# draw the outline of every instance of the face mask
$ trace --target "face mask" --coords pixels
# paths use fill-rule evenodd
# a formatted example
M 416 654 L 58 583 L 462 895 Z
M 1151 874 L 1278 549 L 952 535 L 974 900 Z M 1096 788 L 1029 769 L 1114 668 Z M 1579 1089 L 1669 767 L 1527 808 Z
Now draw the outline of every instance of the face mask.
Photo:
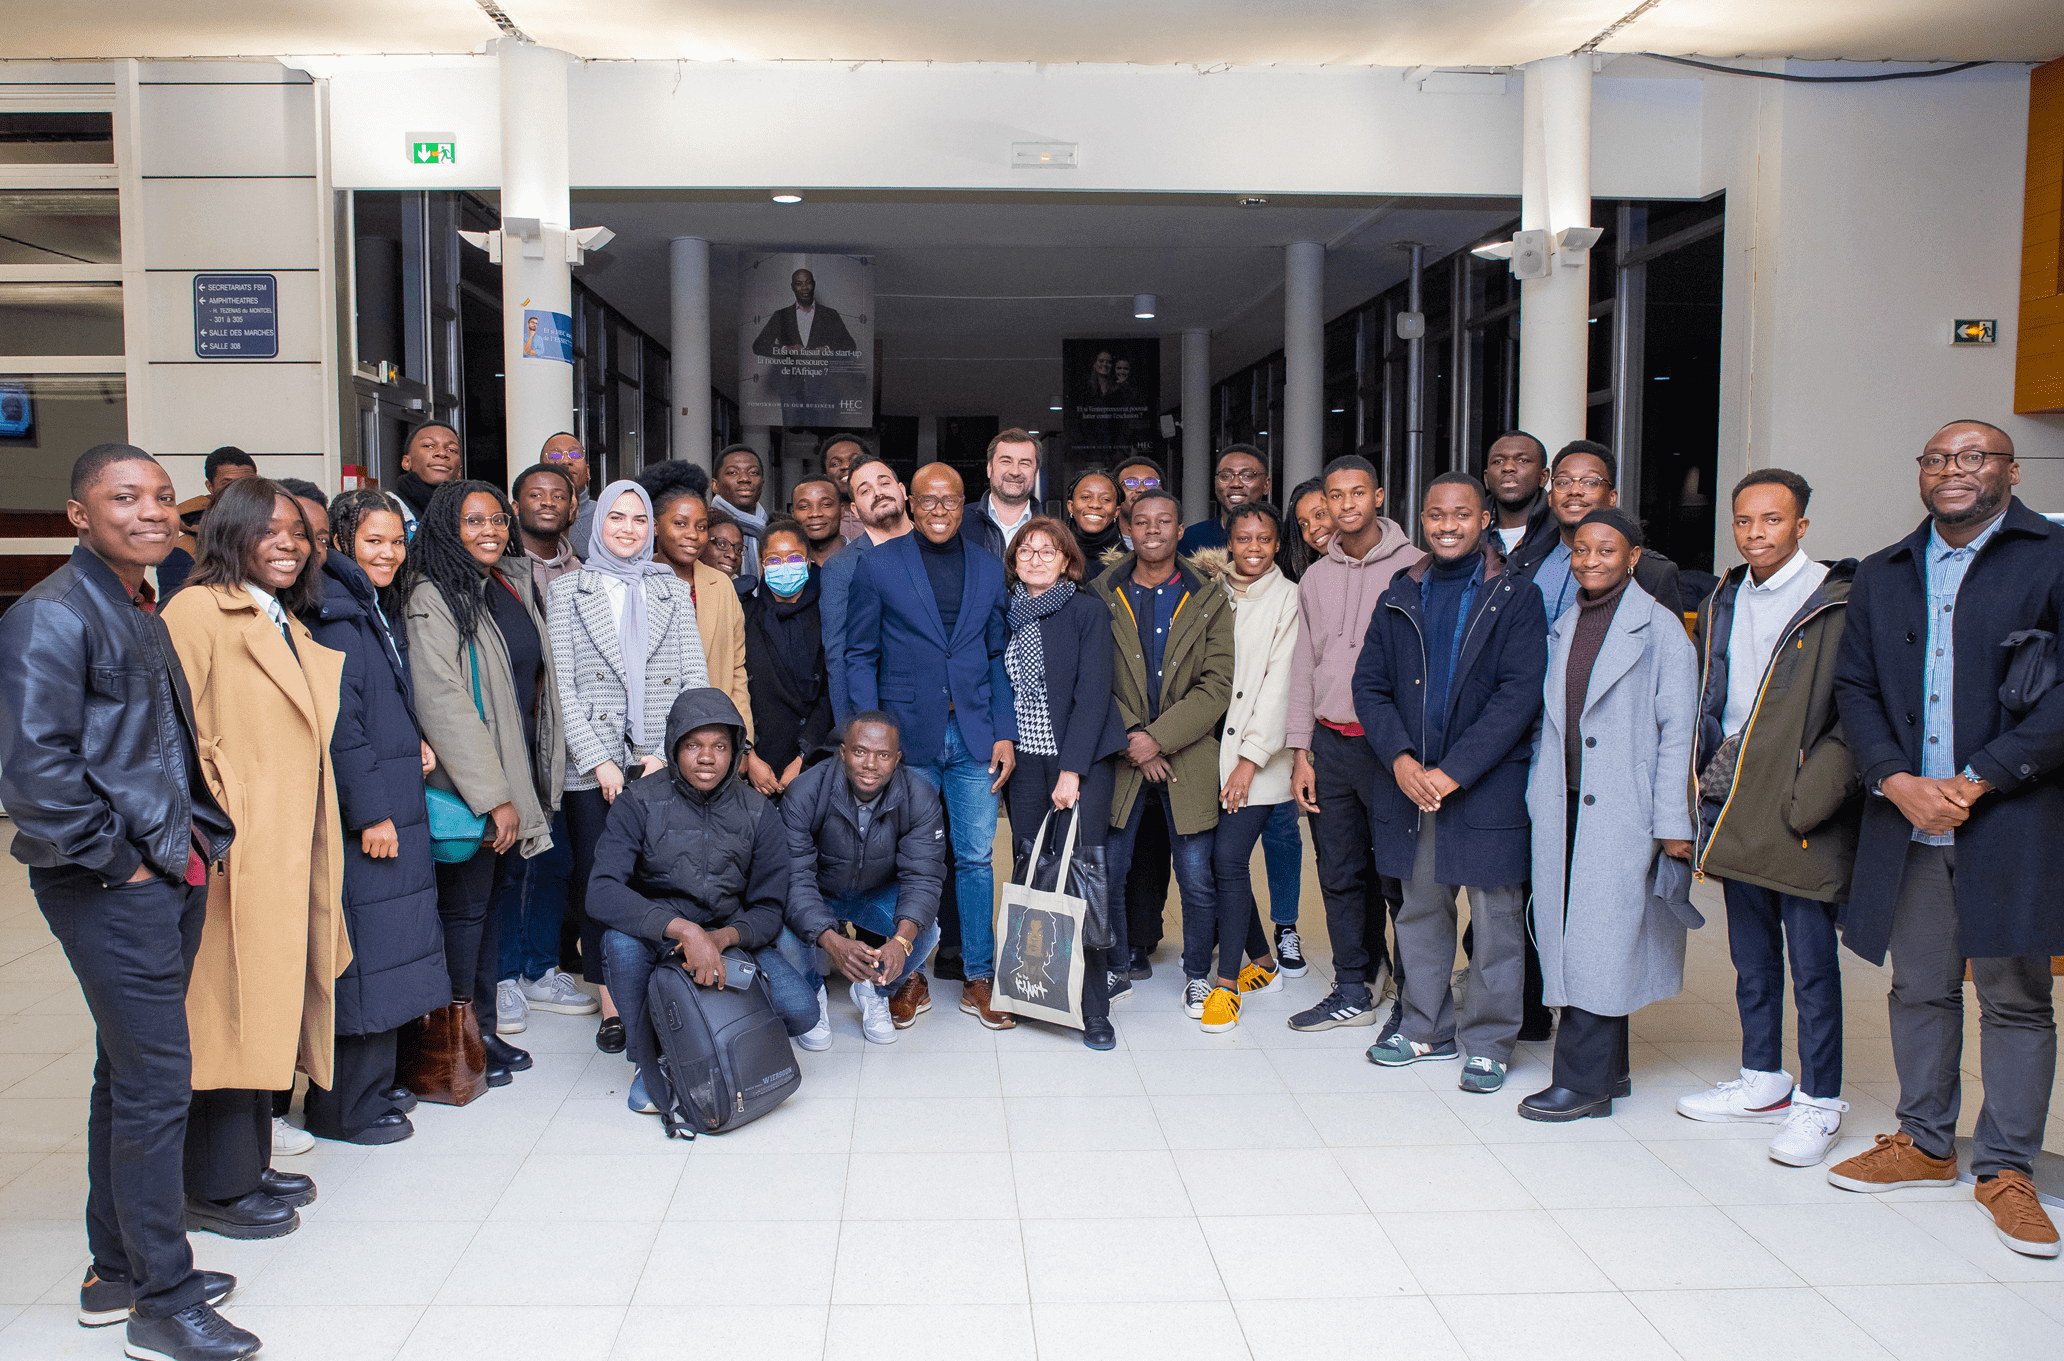
M 772 591 L 781 596 L 790 596 L 800 591 L 807 582 L 809 567 L 807 562 L 780 561 L 762 566 L 762 577 Z

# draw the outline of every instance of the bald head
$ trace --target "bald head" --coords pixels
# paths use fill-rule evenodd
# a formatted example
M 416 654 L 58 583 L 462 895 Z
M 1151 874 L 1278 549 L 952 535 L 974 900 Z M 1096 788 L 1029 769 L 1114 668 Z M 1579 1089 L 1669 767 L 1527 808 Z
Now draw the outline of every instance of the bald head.
M 964 509 L 964 484 L 959 474 L 949 465 L 936 462 L 920 467 L 911 480 L 911 511 L 920 535 L 936 544 L 945 544 L 958 534 Z

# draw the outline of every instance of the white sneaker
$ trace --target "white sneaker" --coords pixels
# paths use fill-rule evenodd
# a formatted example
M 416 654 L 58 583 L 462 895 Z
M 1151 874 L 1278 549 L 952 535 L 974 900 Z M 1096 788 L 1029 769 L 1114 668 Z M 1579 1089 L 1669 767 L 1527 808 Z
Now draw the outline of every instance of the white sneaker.
M 816 1024 L 808 1031 L 796 1038 L 796 1043 L 806 1051 L 817 1052 L 828 1050 L 832 1043 L 832 1023 L 829 1015 L 827 990 L 821 984 L 817 992 L 819 1012 Z
M 851 998 L 860 1011 L 863 1035 L 868 1041 L 880 1044 L 893 1043 L 898 1037 L 898 1032 L 894 1024 L 887 998 L 882 996 L 874 985 L 856 981 L 850 984 Z
M 1839 1135 L 1843 1113 L 1849 1109 L 1848 1103 L 1835 1099 L 1810 1098 L 1798 1091 L 1793 1095 L 1789 1116 L 1770 1144 L 1769 1155 L 1773 1161 L 1796 1167 L 1810 1167 L 1822 1162 Z
M 1740 1078 L 1721 1083 L 1706 1091 L 1679 1097 L 1676 1106 L 1679 1114 L 1691 1119 L 1706 1122 L 1782 1123 L 1792 1110 L 1793 1079 L 1788 1072 L 1759 1072 L 1742 1068 Z
M 272 1152 L 274 1156 L 291 1156 L 306 1153 L 316 1145 L 315 1137 L 304 1129 L 294 1126 L 284 1118 L 276 1117 L 273 1121 Z
M 1190 1018 L 1201 1020 L 1206 1003 L 1212 990 L 1212 984 L 1206 979 L 1189 979 L 1184 987 L 1183 1004 L 1186 1015 Z
M 524 980 L 520 992 L 532 1010 L 570 1015 L 590 1015 L 599 1011 L 599 1001 L 582 990 L 570 975 L 562 971 L 553 971 L 535 980 Z
M 499 1035 L 519 1033 L 527 1029 L 529 1007 L 523 992 L 515 980 L 502 980 L 497 984 L 496 1001 L 497 1007 L 496 1030 Z

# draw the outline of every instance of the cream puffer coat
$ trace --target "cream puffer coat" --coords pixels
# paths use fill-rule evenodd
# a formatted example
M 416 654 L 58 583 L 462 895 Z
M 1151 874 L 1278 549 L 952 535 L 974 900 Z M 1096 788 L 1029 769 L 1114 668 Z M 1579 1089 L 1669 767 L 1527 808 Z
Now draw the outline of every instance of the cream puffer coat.
M 1275 567 L 1243 589 L 1232 574 L 1229 554 L 1223 549 L 1204 549 L 1191 560 L 1201 574 L 1220 583 L 1232 599 L 1234 615 L 1234 666 L 1232 694 L 1221 731 L 1219 774 L 1221 789 L 1242 756 L 1257 766 L 1247 801 L 1258 806 L 1286 802 L 1291 798 L 1292 751 L 1286 746 L 1286 725 L 1293 661 L 1300 630 L 1298 589 Z

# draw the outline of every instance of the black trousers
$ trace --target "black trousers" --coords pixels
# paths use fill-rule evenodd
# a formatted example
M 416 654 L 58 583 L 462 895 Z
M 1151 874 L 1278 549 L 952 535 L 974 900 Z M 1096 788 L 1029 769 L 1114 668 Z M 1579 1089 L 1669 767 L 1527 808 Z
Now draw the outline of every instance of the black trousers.
M 1049 812 L 1055 814 L 1048 833 L 1049 842 L 1057 848 L 1066 834 L 1071 816 L 1080 819 L 1075 852 L 1078 858 L 1086 856 L 1102 861 L 1105 857 L 1115 779 L 1115 756 L 1095 763 L 1081 781 L 1078 802 L 1073 814 L 1054 812 L 1050 796 L 1061 770 L 1058 757 L 1021 753 L 1005 792 L 1013 843 L 1031 840 Z M 1110 952 L 1085 948 L 1082 1009 L 1085 1019 L 1109 1017 L 1108 972 L 1119 965 Z
M 1552 1085 L 1597 1098 L 1611 1096 L 1621 1081 L 1630 1075 L 1627 1016 L 1601 1016 L 1567 1004 L 1561 1010 L 1561 1022 L 1557 1030 L 1552 1069 Z
M 1373 793 L 1379 760 L 1364 738 L 1345 736 L 1321 724 L 1314 724 L 1311 750 L 1319 812 L 1314 834 L 1316 864 L 1331 945 L 1336 984 L 1367 986 L 1389 960 L 1385 933 L 1388 917 L 1394 917 L 1403 895 L 1399 881 L 1376 874 L 1371 852 Z
M 1162 943 L 1165 908 L 1172 876 L 1172 851 L 1165 817 L 1159 814 L 1159 806 L 1164 797 L 1160 786 L 1143 780 L 1137 800 L 1150 801 L 1139 822 L 1125 883 L 1129 948 L 1143 949 L 1150 954 Z
M 96 1023 L 97 1057 L 89 1106 L 87 1232 L 95 1270 L 103 1279 L 130 1281 L 135 1309 L 145 1317 L 166 1317 L 200 1302 L 204 1294 L 185 1233 L 183 1157 L 191 1100 L 191 1063 L 185 996 L 204 918 L 206 890 L 158 879 L 107 889 L 83 868 L 31 869 L 30 884 L 50 928 L 64 949 Z
M 499 855 L 486 846 L 471 859 L 457 864 L 438 863 L 435 868 L 438 891 L 438 912 L 443 927 L 445 955 L 453 999 L 474 1001 L 480 1033 L 486 1038 L 496 1033 L 496 990 L 499 972 L 499 924 L 492 908 L 507 877 L 521 861 L 515 849 Z M 598 946 L 595 969 L 600 972 Z
M 333 1086 L 326 1091 L 311 1084 L 304 1098 L 304 1117 L 308 1133 L 332 1140 L 349 1140 L 393 1109 L 392 1103 L 381 1094 L 396 1086 L 397 1032 L 390 1030 L 373 1034 L 335 1036 Z
M 187 1124 L 184 1157 L 185 1192 L 192 1198 L 227 1203 L 258 1190 L 261 1176 L 270 1166 L 274 1092 L 236 1089 L 194 1091 Z
M 605 827 L 610 805 L 599 788 L 588 790 L 567 790 L 562 797 L 562 807 L 571 843 L 572 867 L 568 888 L 568 914 L 578 934 L 583 980 L 603 985 L 602 937 L 604 928 L 586 912 L 587 885 L 594 868 L 596 850 Z

